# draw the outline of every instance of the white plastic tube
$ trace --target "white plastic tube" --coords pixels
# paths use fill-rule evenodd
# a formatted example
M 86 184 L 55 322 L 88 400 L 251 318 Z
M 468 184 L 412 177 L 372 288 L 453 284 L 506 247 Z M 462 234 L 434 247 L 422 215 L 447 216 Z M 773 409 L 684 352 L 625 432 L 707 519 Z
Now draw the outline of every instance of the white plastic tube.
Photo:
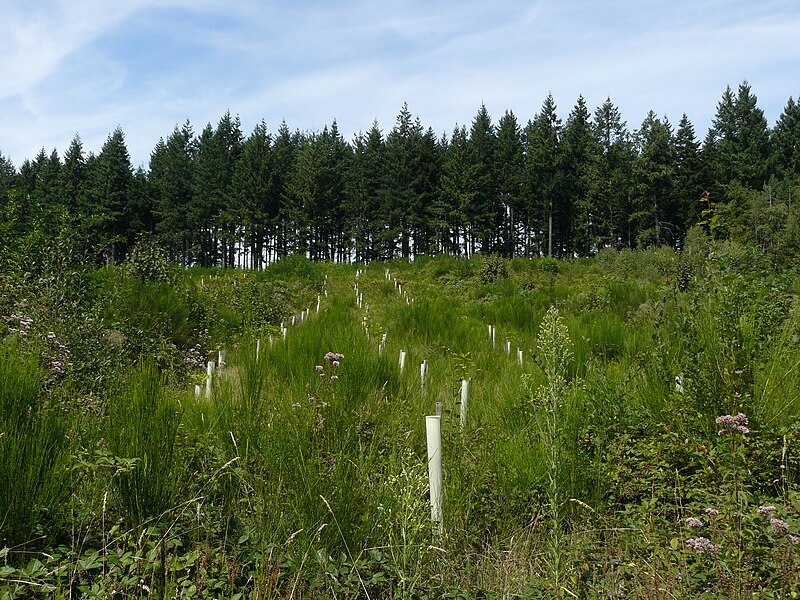
M 441 425 L 441 416 L 426 416 L 426 428 L 429 483 L 431 507 L 431 515 L 434 531 L 437 537 L 441 537 L 443 532 L 443 505 L 442 472 Z
M 460 416 L 460 423 L 462 431 L 466 430 L 469 393 L 469 380 L 465 379 L 461 379 L 461 393 Z
M 402 373 L 404 369 L 406 360 L 406 353 L 403 349 L 402 351 L 401 349 L 399 357 L 399 362 L 400 372 Z
M 214 361 L 208 361 L 207 366 L 206 391 L 206 397 L 210 398 L 212 393 L 213 377 L 214 373 L 215 365 Z
M 521 367 L 523 364 L 523 352 L 522 350 L 518 348 L 517 351 L 517 355 L 518 363 Z

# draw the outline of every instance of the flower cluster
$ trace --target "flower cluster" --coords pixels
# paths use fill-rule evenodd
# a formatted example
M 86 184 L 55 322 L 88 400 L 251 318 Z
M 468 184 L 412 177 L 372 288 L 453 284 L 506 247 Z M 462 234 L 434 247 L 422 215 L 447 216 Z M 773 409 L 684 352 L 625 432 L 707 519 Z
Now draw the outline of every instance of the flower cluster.
M 184 358 L 184 362 L 189 368 L 200 369 L 202 370 L 206 365 L 205 357 L 203 353 L 201 344 L 199 343 L 194 346 L 186 350 L 186 353 Z
M 59 341 L 55 332 L 49 331 L 46 337 L 48 343 L 52 348 L 52 357 L 48 364 L 48 368 L 53 375 L 60 375 L 64 373 L 64 367 L 71 367 L 72 363 L 67 361 L 71 353 L 67 346 Z
M 686 545 L 691 549 L 701 553 L 714 554 L 720 551 L 722 545 L 718 544 L 713 544 L 708 538 L 702 537 L 698 537 L 696 538 L 691 538 L 686 540 Z
M 778 534 L 788 533 L 789 529 L 789 526 L 787 522 L 777 518 L 770 518 L 770 524 L 774 532 Z
M 344 359 L 344 355 L 339 353 L 329 352 L 325 354 L 324 359 L 330 366 L 329 375 L 326 375 L 326 368 L 322 365 L 316 365 L 315 369 L 318 373 L 320 378 L 323 379 L 329 376 L 330 381 L 334 382 L 338 380 L 338 375 L 336 374 L 336 370 L 340 365 L 342 360 Z
M 693 517 L 689 517 L 684 520 L 687 527 L 695 529 L 701 528 L 704 525 L 700 519 Z
M 716 418 L 715 423 L 727 427 L 719 430 L 718 435 L 724 435 L 730 433 L 740 433 L 744 435 L 751 433 L 747 426 L 748 424 L 748 418 L 743 413 L 739 413 L 735 416 L 727 415 L 723 415 Z
M 768 515 L 775 511 L 776 507 L 773 505 L 763 505 L 758 507 L 758 514 L 761 515 Z
M 704 512 L 711 517 L 714 517 L 719 515 L 719 510 L 715 508 L 709 507 L 705 509 L 704 508 Z
M 32 318 L 15 313 L 10 316 L 9 320 L 14 321 L 16 326 L 8 328 L 11 333 L 17 333 L 21 337 L 27 337 L 31 327 L 34 322 Z

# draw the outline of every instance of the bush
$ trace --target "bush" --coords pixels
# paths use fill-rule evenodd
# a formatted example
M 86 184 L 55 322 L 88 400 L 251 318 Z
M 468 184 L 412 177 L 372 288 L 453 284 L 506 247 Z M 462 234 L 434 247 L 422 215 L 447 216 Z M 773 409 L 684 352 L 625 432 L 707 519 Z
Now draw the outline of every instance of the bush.
M 480 267 L 479 274 L 480 279 L 483 284 L 494 284 L 501 280 L 507 279 L 509 275 L 507 261 L 498 255 L 489 255 L 484 258 Z

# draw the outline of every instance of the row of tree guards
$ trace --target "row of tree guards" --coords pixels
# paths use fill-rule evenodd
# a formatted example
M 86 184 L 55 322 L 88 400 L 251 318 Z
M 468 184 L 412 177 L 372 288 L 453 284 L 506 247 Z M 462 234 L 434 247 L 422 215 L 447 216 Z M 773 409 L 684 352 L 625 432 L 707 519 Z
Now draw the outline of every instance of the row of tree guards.
M 434 534 L 440 540 L 443 534 L 443 494 L 441 425 L 442 415 L 442 404 L 437 401 L 435 414 L 425 416 L 428 463 L 429 488 L 431 507 L 431 516 Z M 212 398 L 213 382 L 216 373 L 224 369 L 226 362 L 226 350 L 219 350 L 216 363 L 213 359 L 208 361 L 205 383 L 205 398 Z M 470 390 L 470 379 L 461 379 L 459 424 L 462 432 L 466 431 Z M 286 340 L 289 326 L 295 326 L 310 318 L 311 308 L 306 308 L 298 314 L 292 316 L 290 322 L 280 322 L 281 340 Z M 363 271 L 359 269 L 356 273 L 356 281 L 354 286 L 356 306 L 364 311 L 363 324 L 369 338 L 366 314 L 369 310 L 369 305 L 364 302 L 363 292 L 359 289 L 358 280 Z M 386 274 L 387 280 L 393 282 L 398 295 L 410 306 L 415 301 L 387 269 Z M 426 358 L 420 364 L 420 375 L 421 389 L 423 393 L 427 390 L 429 371 L 429 363 Z M 407 350 L 399 350 L 399 364 L 400 374 L 404 372 L 407 360 Z M 495 325 L 488 325 L 489 340 L 493 348 L 496 347 L 497 332 Z M 322 295 L 328 298 L 326 274 L 322 294 L 317 296 L 315 313 L 319 313 Z M 386 349 L 387 334 L 383 332 L 378 347 L 378 351 L 381 355 Z M 203 395 L 203 388 L 198 383 L 195 387 L 195 396 L 199 398 Z M 523 351 L 517 347 L 517 360 L 519 365 L 523 365 Z M 260 358 L 261 338 L 256 340 L 256 360 Z M 511 340 L 505 340 L 505 353 L 511 355 Z M 268 340 L 271 348 L 274 342 L 274 336 L 269 336 Z
M 213 380 L 216 372 L 222 370 L 226 365 L 226 350 L 218 350 L 217 361 L 209 360 L 207 363 L 205 383 L 205 398 L 211 399 L 213 388 Z M 285 340 L 288 334 L 288 323 L 292 326 L 303 322 L 310 318 L 311 312 L 311 308 L 306 308 L 296 315 L 292 315 L 289 323 L 285 322 L 280 323 L 281 340 Z M 203 394 L 203 389 L 200 384 L 196 384 L 194 388 L 195 397 L 200 398 Z M 256 360 L 258 361 L 260 357 L 261 347 L 261 338 L 256 339 Z M 315 312 L 319 314 L 321 303 L 321 295 L 317 295 L 316 308 Z M 323 288 L 323 293 L 327 298 L 327 281 L 328 277 L 326 273 Z M 268 339 L 271 348 L 274 342 L 274 338 L 271 334 Z
M 430 501 L 431 505 L 431 516 L 434 534 L 439 541 L 443 534 L 443 504 L 442 447 L 441 427 L 442 413 L 442 403 L 437 401 L 435 414 L 425 416 Z M 462 379 L 460 394 L 460 430 L 466 432 L 470 389 L 470 379 Z M 385 273 L 386 280 L 393 282 L 397 293 L 410 305 L 415 301 L 387 269 Z M 426 392 L 429 372 L 429 361 L 425 358 L 420 365 L 420 379 L 422 392 Z M 358 287 L 358 280 L 363 271 L 359 269 L 356 273 L 355 289 L 358 307 L 368 311 L 369 305 L 363 303 L 363 294 Z M 401 348 L 399 355 L 399 367 L 401 374 L 405 371 L 407 352 Z M 489 338 L 493 348 L 495 347 L 497 331 L 495 325 L 488 325 Z M 378 349 L 380 355 L 385 350 L 386 334 L 383 333 Z M 517 347 L 517 363 L 523 366 L 523 350 Z M 505 340 L 505 353 L 511 355 L 511 340 Z M 363 322 L 366 330 L 366 314 Z

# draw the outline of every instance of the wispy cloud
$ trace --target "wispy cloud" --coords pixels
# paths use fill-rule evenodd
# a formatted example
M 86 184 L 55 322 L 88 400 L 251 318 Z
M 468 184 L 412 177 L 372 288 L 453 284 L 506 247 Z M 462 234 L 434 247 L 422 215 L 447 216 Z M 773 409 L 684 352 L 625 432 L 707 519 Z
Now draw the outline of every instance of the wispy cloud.
M 770 121 L 778 117 L 789 95 L 798 95 L 796 76 L 800 55 L 795 33 L 800 30 L 800 6 L 793 0 L 697 0 L 693 2 L 612 0 L 592 4 L 577 0 L 505 0 L 493 3 L 471 0 L 455 3 L 354 0 L 332 3 L 315 0 L 241 0 L 233 4 L 217 0 L 51 0 L 40 3 L 11 0 L 0 22 L 0 150 L 18 164 L 42 147 L 64 149 L 79 131 L 87 148 L 97 152 L 111 129 L 122 125 L 135 164 L 146 164 L 155 142 L 188 118 L 198 130 L 228 110 L 241 116 L 245 134 L 263 117 L 273 130 L 284 118 L 292 129 L 320 129 L 335 118 L 346 138 L 377 120 L 385 131 L 391 129 L 402 102 L 438 133 L 451 131 L 456 122 L 468 125 L 482 102 L 496 119 L 508 108 L 523 122 L 535 115 L 548 92 L 553 92 L 563 117 L 582 93 L 591 109 L 610 95 L 634 129 L 650 108 L 676 122 L 686 111 L 702 136 L 724 87 L 749 79 Z

